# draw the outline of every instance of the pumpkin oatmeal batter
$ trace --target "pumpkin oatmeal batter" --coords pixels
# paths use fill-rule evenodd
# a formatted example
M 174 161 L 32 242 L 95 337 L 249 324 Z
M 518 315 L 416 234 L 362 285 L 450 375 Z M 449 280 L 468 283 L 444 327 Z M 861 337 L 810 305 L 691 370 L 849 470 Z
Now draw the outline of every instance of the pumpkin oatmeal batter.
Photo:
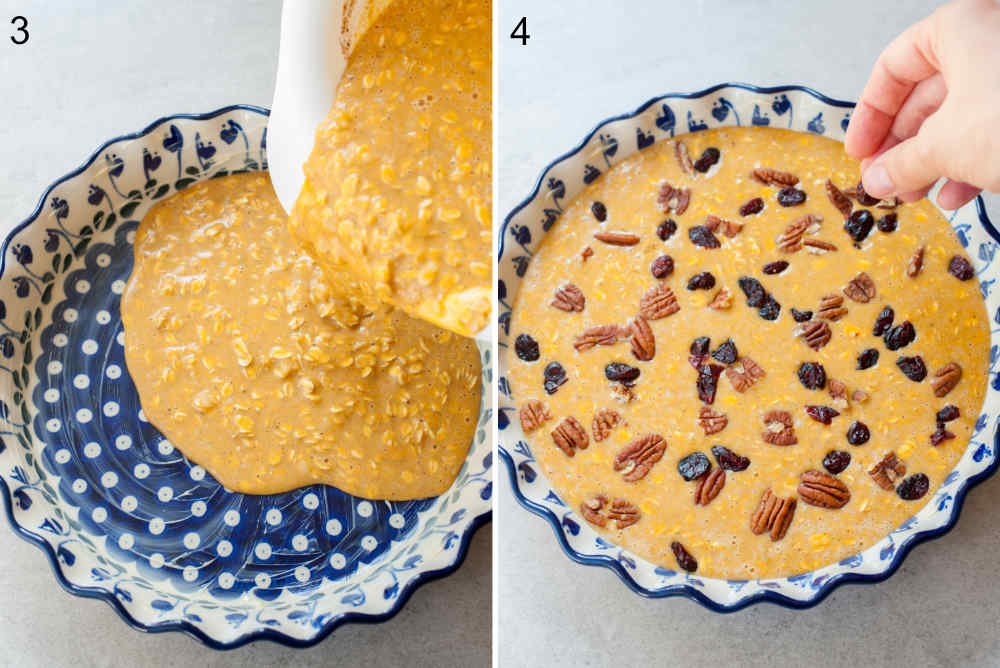
M 295 236 L 308 245 L 324 267 L 339 265 L 332 276 L 353 279 L 365 285 L 375 299 L 392 303 L 406 312 L 468 337 L 473 335 L 487 324 L 490 307 L 491 173 L 491 8 L 490 0 L 398 0 L 385 9 L 355 46 L 328 116 L 317 130 L 315 147 L 305 166 L 306 180 L 290 218 Z
M 464 461 L 473 436 L 480 397 L 480 362 L 474 343 L 385 305 L 372 310 L 362 305 L 350 279 L 338 276 L 332 281 L 290 235 L 286 217 L 264 173 L 231 176 L 200 183 L 156 205 L 142 221 L 135 240 L 135 264 L 122 305 L 126 360 L 148 418 L 185 454 L 234 491 L 256 494 L 275 493 L 319 482 L 368 498 L 399 500 L 439 495 L 450 486 Z
M 607 538 L 664 567 L 724 578 L 781 577 L 812 570 L 865 550 L 923 507 L 965 451 L 986 392 L 989 326 L 975 274 L 949 224 L 929 202 L 877 201 L 858 188 L 859 169 L 836 141 L 812 135 L 762 128 L 730 128 L 693 133 L 639 152 L 607 172 L 569 205 L 531 262 L 514 306 L 507 369 L 533 453 L 558 494 Z

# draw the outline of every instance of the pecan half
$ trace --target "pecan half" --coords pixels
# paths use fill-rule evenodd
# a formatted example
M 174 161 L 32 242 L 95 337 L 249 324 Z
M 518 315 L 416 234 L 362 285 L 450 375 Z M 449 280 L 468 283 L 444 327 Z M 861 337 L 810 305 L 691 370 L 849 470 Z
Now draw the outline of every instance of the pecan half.
M 659 434 L 647 434 L 631 441 L 618 452 L 613 463 L 614 470 L 622 473 L 624 480 L 628 482 L 637 482 L 647 475 L 655 463 L 661 459 L 667 447 L 666 441 Z
M 751 177 L 761 183 L 767 185 L 778 186 L 794 186 L 799 182 L 799 178 L 793 174 L 769 168 L 754 168 L 751 173 Z
M 707 506 L 710 502 L 716 498 L 723 488 L 726 481 L 726 473 L 723 469 L 710 466 L 709 470 L 698 478 L 698 483 L 695 490 L 694 499 L 695 505 Z
M 552 417 L 547 407 L 542 401 L 534 400 L 529 400 L 522 404 L 519 410 L 519 417 L 522 428 L 525 433 L 529 433 L 538 428 Z
M 765 371 L 752 359 L 744 356 L 739 358 L 737 362 L 725 370 L 727 377 L 735 390 L 741 393 L 745 392 L 759 380 L 766 375 Z
M 572 457 L 575 451 L 586 449 L 589 444 L 589 438 L 583 426 L 573 416 L 567 416 L 551 433 L 554 442 L 567 456 Z
M 558 289 L 555 293 L 551 305 L 556 308 L 568 312 L 579 312 L 583 310 L 585 305 L 585 296 L 578 286 L 572 283 L 567 283 Z
M 675 188 L 665 181 L 660 184 L 657 197 L 657 202 L 664 212 L 672 212 L 678 215 L 684 214 L 690 202 L 691 192 L 689 188 Z
M 731 292 L 726 288 L 724 287 L 717 292 L 708 306 L 712 309 L 717 310 L 727 310 L 731 308 L 733 303 L 733 297 Z
M 621 423 L 622 419 L 620 414 L 616 411 L 611 409 L 600 409 L 594 415 L 592 421 L 592 428 L 593 438 L 595 442 L 600 442 L 607 438 L 612 430 Z
M 905 475 L 906 471 L 906 467 L 897 457 L 894 452 L 888 454 L 879 462 L 869 470 L 869 473 L 876 483 L 885 490 L 889 491 L 893 490 L 895 481 Z
M 655 339 L 652 331 L 646 319 L 642 315 L 638 315 L 632 320 L 628 328 L 628 336 L 630 337 L 632 354 L 640 361 L 649 361 L 653 359 L 656 351 L 655 346 Z
M 838 320 L 848 313 L 848 309 L 843 307 L 844 299 L 842 296 L 830 294 L 821 298 L 817 313 L 818 317 L 832 321 Z
M 598 345 L 613 345 L 617 343 L 620 337 L 628 336 L 621 326 L 615 325 L 602 325 L 587 329 L 576 337 L 573 345 L 576 350 L 580 352 L 588 350 Z
M 807 238 L 802 241 L 803 245 L 806 251 L 815 255 L 820 255 L 837 250 L 837 246 L 834 244 L 824 240 Z
M 832 403 L 839 409 L 844 410 L 849 408 L 849 403 L 847 389 L 846 385 L 842 382 L 831 377 L 828 381 L 828 390 L 833 400 Z
M 638 508 L 633 504 L 622 498 L 616 498 L 609 502 L 606 495 L 601 494 L 593 497 L 589 500 L 581 503 L 580 510 L 584 518 L 589 522 L 600 527 L 606 527 L 608 521 L 613 521 L 619 530 L 632 526 L 640 520 L 641 514 Z
M 727 238 L 734 238 L 744 227 L 743 223 L 727 220 L 709 213 L 706 217 L 704 226 L 714 233 L 721 231 Z
M 683 173 L 688 176 L 695 176 L 693 165 L 686 143 L 682 140 L 677 140 L 674 144 L 674 150 L 675 156 Z
M 612 501 L 611 506 L 608 512 L 609 518 L 616 523 L 616 528 L 620 530 L 633 525 L 640 520 L 641 514 L 637 506 L 624 499 L 617 498 Z
M 880 199 L 878 203 L 876 203 L 875 207 L 882 209 L 892 209 L 896 208 L 902 204 L 902 200 L 897 197 L 893 196 L 888 198 Z
M 931 384 L 936 397 L 940 398 L 945 396 L 957 385 L 961 378 L 963 372 L 961 366 L 955 362 L 951 362 L 937 370 L 934 374 L 934 379 Z
M 802 324 L 799 328 L 798 337 L 802 339 L 808 346 L 814 350 L 818 350 L 825 346 L 831 340 L 831 330 L 827 322 L 820 320 L 811 320 Z
M 867 303 L 876 296 L 876 288 L 873 280 L 866 272 L 859 272 L 843 289 L 844 294 L 854 301 L 861 303 Z
M 788 225 L 783 233 L 778 237 L 777 242 L 778 248 L 783 252 L 789 253 L 799 251 L 803 246 L 803 238 L 806 233 L 813 233 L 818 230 L 819 223 L 822 221 L 822 217 L 814 214 L 809 214 Z
M 761 438 L 767 443 L 780 446 L 789 446 L 797 443 L 797 438 L 794 431 L 794 422 L 790 412 L 779 410 L 772 410 L 765 415 L 763 420 L 765 428 Z
M 639 306 L 640 315 L 648 320 L 657 320 L 671 315 L 680 311 L 680 306 L 672 289 L 665 284 L 661 283 L 648 290 L 640 299 Z
M 849 217 L 853 209 L 853 205 L 850 199 L 829 179 L 825 182 L 825 188 L 827 196 L 836 209 L 843 215 L 845 219 Z
M 639 243 L 640 237 L 634 234 L 620 231 L 610 231 L 608 232 L 598 232 L 593 235 L 597 240 L 610 245 L 621 246 L 632 246 Z
M 850 491 L 844 483 L 828 473 L 816 470 L 809 470 L 800 475 L 801 482 L 796 490 L 804 502 L 814 506 L 831 509 L 838 509 L 847 504 L 851 497 Z
M 581 503 L 580 508 L 581 513 L 588 522 L 600 527 L 605 527 L 607 523 L 606 507 L 608 504 L 608 499 L 605 495 L 601 494 Z
M 754 534 L 759 535 L 769 531 L 771 540 L 776 541 L 780 540 L 785 536 L 793 518 L 797 502 L 794 498 L 783 499 L 775 495 L 769 488 L 763 493 L 757 508 L 751 517 L 750 526 L 751 530 Z
M 919 274 L 923 266 L 923 262 L 925 251 L 925 247 L 921 245 L 913 254 L 908 261 L 906 267 L 906 273 L 908 277 L 915 278 Z
M 728 425 L 728 417 L 723 413 L 715 411 L 707 406 L 702 406 L 700 410 L 699 420 L 699 424 L 707 436 L 721 432 Z

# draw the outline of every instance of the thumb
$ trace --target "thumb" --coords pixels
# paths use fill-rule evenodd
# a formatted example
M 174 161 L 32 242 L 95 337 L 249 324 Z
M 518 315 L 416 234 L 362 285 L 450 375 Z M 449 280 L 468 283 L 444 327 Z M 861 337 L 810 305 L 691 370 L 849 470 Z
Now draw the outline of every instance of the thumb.
M 920 191 L 934 184 L 944 173 L 939 147 L 946 145 L 937 131 L 931 117 L 926 120 L 918 133 L 887 150 L 871 162 L 862 174 L 862 181 L 865 191 L 872 196 L 882 198 Z

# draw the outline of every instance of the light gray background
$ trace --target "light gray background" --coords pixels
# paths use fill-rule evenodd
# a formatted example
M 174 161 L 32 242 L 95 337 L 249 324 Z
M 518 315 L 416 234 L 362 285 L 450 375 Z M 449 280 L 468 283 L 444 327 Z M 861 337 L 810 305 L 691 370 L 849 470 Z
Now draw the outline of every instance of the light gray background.
M 994 508 L 1000 491 L 1000 477 L 987 481 L 970 494 L 958 526 L 943 539 L 918 547 L 892 579 L 874 586 L 851 586 L 839 589 L 817 608 L 798 612 L 763 604 L 731 615 L 718 615 L 682 599 L 647 600 L 631 593 L 611 571 L 577 565 L 564 556 L 548 524 L 515 503 L 505 476 L 499 490 L 498 547 L 499 646 L 501 666 L 619 666 L 642 665 L 727 666 L 906 666 L 997 665 L 1000 640 L 996 631 L 1000 600 L 995 586 L 999 548 Z M 868 0 L 753 2 L 733 0 L 670 2 L 661 0 L 546 2 L 502 0 L 498 27 L 500 64 L 499 205 L 502 216 L 528 195 L 543 166 L 578 143 L 599 120 L 631 110 L 658 93 L 697 90 L 719 82 L 740 81 L 765 85 L 801 83 L 837 98 L 856 99 L 878 54 L 895 35 L 933 9 L 934 2 L 881 2 Z M 526 47 L 507 37 L 522 14 L 527 16 L 530 39 Z M 1000 216 L 1000 198 L 990 197 L 987 207 Z
M 0 231 L 2 235 L 33 210 L 43 190 L 53 180 L 80 165 L 105 139 L 137 130 L 165 114 L 203 111 L 238 102 L 270 106 L 276 66 L 280 4 L 277 0 L 178 1 L 138 0 L 0 0 Z M 233 665 L 290 666 L 487 666 L 490 658 L 491 525 L 487 525 L 474 537 L 466 563 L 453 575 L 420 588 L 396 618 L 382 625 L 345 625 L 314 649 L 294 650 L 266 642 L 221 654 L 179 633 L 147 635 L 128 628 L 106 603 L 69 596 L 59 587 L 42 552 L 15 536 L 4 519 L 0 519 L 0 666 L 184 666 L 188 668 Z M 26 46 L 16 47 L 8 40 L 11 16 L 19 14 L 29 17 L 31 37 Z

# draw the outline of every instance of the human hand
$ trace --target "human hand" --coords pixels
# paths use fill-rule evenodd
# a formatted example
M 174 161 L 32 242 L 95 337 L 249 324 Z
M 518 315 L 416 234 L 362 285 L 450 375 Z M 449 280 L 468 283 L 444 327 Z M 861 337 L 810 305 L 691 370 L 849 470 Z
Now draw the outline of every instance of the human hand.
M 922 198 L 941 177 L 947 178 L 936 199 L 943 209 L 955 209 L 973 199 L 981 190 L 1000 191 L 1000 24 L 1000 5 L 994 0 L 954 0 L 906 30 L 885 48 L 875 65 L 851 119 L 845 141 L 847 154 L 862 161 L 862 182 L 867 194 L 881 198 L 896 195 L 908 203 Z

